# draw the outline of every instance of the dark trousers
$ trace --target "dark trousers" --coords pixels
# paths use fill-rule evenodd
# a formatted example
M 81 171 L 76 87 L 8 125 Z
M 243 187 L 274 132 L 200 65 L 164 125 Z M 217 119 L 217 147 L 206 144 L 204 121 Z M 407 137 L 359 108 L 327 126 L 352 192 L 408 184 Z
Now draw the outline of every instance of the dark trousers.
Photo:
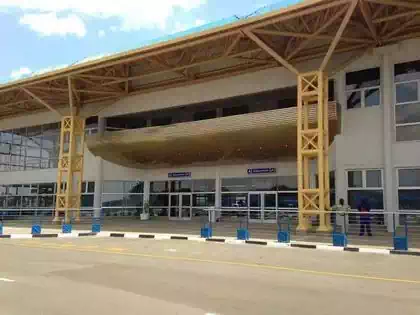
M 372 235 L 371 228 L 371 226 L 370 221 L 361 221 L 360 224 L 360 235 L 364 235 L 365 233 L 365 229 L 367 233 L 370 237 Z

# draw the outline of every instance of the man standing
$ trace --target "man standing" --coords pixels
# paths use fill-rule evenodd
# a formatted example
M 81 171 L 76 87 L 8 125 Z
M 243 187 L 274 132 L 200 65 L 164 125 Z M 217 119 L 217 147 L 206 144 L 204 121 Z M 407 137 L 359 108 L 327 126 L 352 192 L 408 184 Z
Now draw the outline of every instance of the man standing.
M 368 234 L 368 236 L 372 236 L 371 227 L 371 220 L 370 213 L 369 213 L 371 209 L 369 202 L 367 198 L 363 198 L 358 208 L 358 210 L 360 213 L 360 232 L 359 236 L 361 236 L 365 235 L 365 230 Z
M 339 202 L 338 206 L 337 204 L 332 207 L 332 209 L 335 213 L 335 215 L 336 225 L 340 225 L 342 228 L 342 232 L 344 233 L 348 233 L 347 216 L 348 214 L 351 210 L 350 206 L 345 204 L 345 202 L 343 198 L 339 198 Z

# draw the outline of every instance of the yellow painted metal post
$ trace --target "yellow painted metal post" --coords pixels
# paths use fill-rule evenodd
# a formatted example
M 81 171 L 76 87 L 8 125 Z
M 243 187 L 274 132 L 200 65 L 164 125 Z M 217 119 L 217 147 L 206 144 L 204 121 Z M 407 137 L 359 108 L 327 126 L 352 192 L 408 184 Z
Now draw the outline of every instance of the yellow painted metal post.
M 64 213 L 64 219 L 67 224 L 73 219 L 79 222 L 80 218 L 81 192 L 83 177 L 84 138 L 85 120 L 78 116 L 68 116 L 62 118 L 61 124 L 60 151 L 58 167 L 57 187 L 56 200 L 56 205 L 54 221 L 59 221 L 60 213 Z
M 298 75 L 298 154 L 297 158 L 298 170 L 298 185 L 299 219 L 298 230 L 308 230 L 308 217 L 315 215 L 319 217 L 319 224 L 318 231 L 330 231 L 329 212 L 330 205 L 329 198 L 329 180 L 328 149 L 329 145 L 328 126 L 328 79 L 324 72 L 315 71 Z M 317 187 L 310 187 L 310 177 L 316 175 L 311 169 L 310 161 L 315 160 L 317 166 L 318 180 Z M 311 111 L 315 110 L 314 118 L 311 119 Z

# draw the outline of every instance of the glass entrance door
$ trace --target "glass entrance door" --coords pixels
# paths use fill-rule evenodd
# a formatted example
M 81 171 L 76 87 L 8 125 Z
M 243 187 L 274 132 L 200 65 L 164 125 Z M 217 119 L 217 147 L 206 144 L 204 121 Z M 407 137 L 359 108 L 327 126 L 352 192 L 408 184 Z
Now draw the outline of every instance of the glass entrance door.
M 170 204 L 169 219 L 174 220 L 190 220 L 192 217 L 192 194 L 171 194 L 170 197 Z
M 248 200 L 249 200 L 248 209 L 248 215 L 250 222 L 256 222 L 275 223 L 277 216 L 277 194 L 269 192 L 260 192 L 256 193 L 249 193 Z
M 251 222 L 260 222 L 261 220 L 261 215 L 263 207 L 262 206 L 262 197 L 261 193 L 249 193 L 248 200 L 249 200 L 248 207 L 248 217 Z

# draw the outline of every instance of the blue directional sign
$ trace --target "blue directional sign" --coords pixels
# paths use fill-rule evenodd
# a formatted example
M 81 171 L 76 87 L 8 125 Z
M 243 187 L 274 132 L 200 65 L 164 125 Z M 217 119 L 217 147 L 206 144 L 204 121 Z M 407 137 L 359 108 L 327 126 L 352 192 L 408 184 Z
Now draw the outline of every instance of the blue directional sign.
M 191 172 L 176 172 L 172 173 L 168 173 L 168 177 L 171 178 L 178 178 L 187 177 L 191 177 Z
M 276 168 L 256 168 L 252 169 L 248 169 L 247 172 L 249 175 L 256 174 L 261 174 L 276 173 Z

